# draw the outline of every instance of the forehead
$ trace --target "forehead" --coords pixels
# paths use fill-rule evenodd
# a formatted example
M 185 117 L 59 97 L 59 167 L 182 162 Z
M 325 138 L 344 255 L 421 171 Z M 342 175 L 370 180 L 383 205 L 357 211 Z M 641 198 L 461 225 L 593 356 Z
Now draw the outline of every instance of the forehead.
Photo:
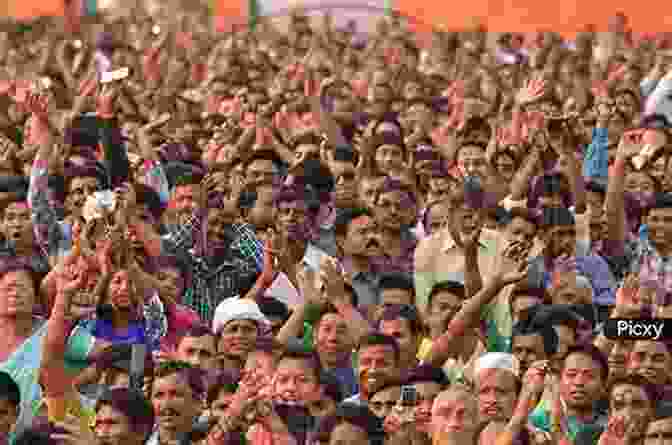
M 672 417 L 667 417 L 669 418 L 665 418 L 658 420 L 652 421 L 649 423 L 647 431 L 650 433 L 655 432 L 672 432 Z
M 278 364 L 276 371 L 279 375 L 292 374 L 301 374 L 305 375 L 309 374 L 313 371 L 313 367 L 306 358 L 289 357 L 285 358 L 282 358 Z
M 568 355 L 565 360 L 565 369 L 579 369 L 600 370 L 600 364 L 592 357 L 584 353 L 574 353 Z
M 448 290 L 440 290 L 433 295 L 432 300 L 435 303 L 439 302 L 444 303 L 458 303 L 462 300 L 458 295 Z
M 525 346 L 534 345 L 538 345 L 543 344 L 543 338 L 541 334 L 537 333 L 533 333 L 528 335 L 517 335 L 513 337 L 512 341 L 514 345 Z
M 434 404 L 434 410 L 442 410 L 448 408 L 458 408 L 463 407 L 475 409 L 476 405 L 474 397 L 464 391 L 460 391 L 448 390 L 450 391 L 445 391 L 439 395 Z
M 465 145 L 460 148 L 458 158 L 469 158 L 482 157 L 485 153 L 482 147 L 475 145 Z
M 120 418 L 126 420 L 127 420 L 127 416 L 120 411 L 114 408 L 111 404 L 107 403 L 102 403 L 99 407 L 96 412 L 96 417 Z
M 669 354 L 667 347 L 661 342 L 655 341 L 651 341 L 639 340 L 641 341 L 636 341 L 633 348 L 633 352 L 645 352 L 653 354 Z
M 401 393 L 401 386 L 394 386 L 385 389 L 381 391 L 376 392 L 371 398 L 372 401 L 395 400 L 399 398 Z
M 191 389 L 185 377 L 178 372 L 163 377 L 159 377 L 154 379 L 152 388 L 154 393 L 160 390 L 171 390 L 175 389 L 190 390 Z
M 9 213 L 18 214 L 27 214 L 31 213 L 29 208 L 25 202 L 12 202 L 7 206 L 5 210 L 5 214 Z
M 247 319 L 236 319 L 238 320 L 233 320 L 228 322 L 224 326 L 225 329 L 229 329 L 241 327 L 254 328 L 258 327 L 257 326 L 255 321 Z
M 327 313 L 322 316 L 319 320 L 319 327 L 338 327 L 346 325 L 344 318 L 340 314 L 336 313 Z
M 646 392 L 641 386 L 629 384 L 619 384 L 613 388 L 611 393 L 612 399 L 622 398 L 623 397 L 628 396 L 639 399 L 648 399 Z
M 535 230 L 535 226 L 530 222 L 519 216 L 515 216 L 512 221 L 510 225 L 512 230 L 520 230 L 533 231 Z
M 392 357 L 396 354 L 394 348 L 390 345 L 366 345 L 360 348 L 360 357 L 366 356 L 367 357 L 375 357 L 388 356 Z
M 382 320 L 380 325 L 380 329 L 383 333 L 385 332 L 389 332 L 410 331 L 410 323 L 407 319 L 399 317 L 391 320 Z
M 213 348 L 215 347 L 214 342 L 215 344 L 215 336 L 212 334 L 208 334 L 197 337 L 193 336 L 188 336 L 184 337 L 180 343 L 181 347 L 190 346 L 210 346 Z
M 476 385 L 480 388 L 494 386 L 501 388 L 512 389 L 515 387 L 516 379 L 515 375 L 511 372 L 503 369 L 483 369 L 477 374 Z

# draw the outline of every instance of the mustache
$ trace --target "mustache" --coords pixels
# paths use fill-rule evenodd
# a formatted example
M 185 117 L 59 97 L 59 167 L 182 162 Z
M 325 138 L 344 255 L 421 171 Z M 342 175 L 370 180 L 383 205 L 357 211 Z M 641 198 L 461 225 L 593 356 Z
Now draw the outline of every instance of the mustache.
M 159 416 L 163 417 L 166 416 L 171 416 L 175 417 L 179 416 L 179 412 L 177 410 L 170 408 L 165 408 L 159 412 Z

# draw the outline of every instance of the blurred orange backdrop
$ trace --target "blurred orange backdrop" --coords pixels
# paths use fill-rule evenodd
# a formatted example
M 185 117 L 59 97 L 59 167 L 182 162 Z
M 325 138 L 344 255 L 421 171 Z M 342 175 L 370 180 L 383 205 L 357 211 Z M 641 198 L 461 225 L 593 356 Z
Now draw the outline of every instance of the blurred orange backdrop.
M 508 31 L 531 32 L 543 27 L 571 35 L 587 24 L 594 24 L 599 29 L 604 29 L 609 18 L 619 11 L 623 11 L 629 17 L 631 28 L 638 32 L 664 32 L 672 27 L 672 15 L 662 14 L 656 8 L 644 6 L 635 0 L 564 0 L 560 2 L 540 2 L 536 0 L 471 0 L 467 2 L 440 2 L 432 0 L 392 0 L 393 8 L 404 14 L 418 18 L 420 22 L 431 23 L 457 29 L 476 17 L 492 31 Z M 0 0 L 0 3 L 5 3 L 8 11 L 0 11 L 16 17 L 28 17 L 46 14 L 63 14 L 63 0 Z M 224 19 L 240 20 L 247 10 L 247 0 L 214 0 L 217 4 L 218 14 Z M 289 4 L 297 1 L 287 0 Z

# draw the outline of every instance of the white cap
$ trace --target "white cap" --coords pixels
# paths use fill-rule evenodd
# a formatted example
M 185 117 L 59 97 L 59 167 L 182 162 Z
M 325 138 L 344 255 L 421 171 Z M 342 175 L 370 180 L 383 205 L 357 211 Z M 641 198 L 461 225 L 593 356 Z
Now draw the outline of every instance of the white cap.
M 249 299 L 243 299 L 236 297 L 223 300 L 216 308 L 212 326 L 212 329 L 215 334 L 219 334 L 225 325 L 231 321 L 238 320 L 250 320 L 254 321 L 258 324 L 269 324 L 269 322 L 259 308 L 256 302 Z
M 497 352 L 493 352 L 489 353 L 486 353 L 477 360 L 474 367 L 474 376 L 478 376 L 480 372 L 486 369 L 499 369 L 506 370 L 517 376 L 519 372 L 519 364 L 517 359 L 512 354 Z

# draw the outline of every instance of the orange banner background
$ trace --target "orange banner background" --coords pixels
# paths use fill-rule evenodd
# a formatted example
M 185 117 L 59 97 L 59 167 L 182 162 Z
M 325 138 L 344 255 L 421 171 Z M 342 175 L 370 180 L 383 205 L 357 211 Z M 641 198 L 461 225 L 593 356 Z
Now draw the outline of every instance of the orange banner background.
M 636 0 L 565 0 L 558 2 L 531 0 L 471 0 L 467 2 L 441 2 L 430 0 L 392 0 L 394 7 L 404 14 L 418 18 L 421 22 L 445 25 L 450 28 L 460 28 L 473 17 L 477 17 L 493 31 L 516 31 L 523 32 L 534 31 L 542 27 L 568 34 L 572 34 L 587 24 L 594 24 L 600 29 L 605 27 L 610 16 L 619 11 L 624 11 L 629 18 L 632 29 L 641 32 L 660 32 L 668 30 L 672 25 L 672 16 L 661 12 L 651 5 L 647 6 Z M 0 0 L 8 10 L 3 12 L 14 17 L 28 17 L 51 14 L 63 14 L 62 0 Z M 247 0 L 219 0 L 219 16 L 229 16 L 244 13 Z

